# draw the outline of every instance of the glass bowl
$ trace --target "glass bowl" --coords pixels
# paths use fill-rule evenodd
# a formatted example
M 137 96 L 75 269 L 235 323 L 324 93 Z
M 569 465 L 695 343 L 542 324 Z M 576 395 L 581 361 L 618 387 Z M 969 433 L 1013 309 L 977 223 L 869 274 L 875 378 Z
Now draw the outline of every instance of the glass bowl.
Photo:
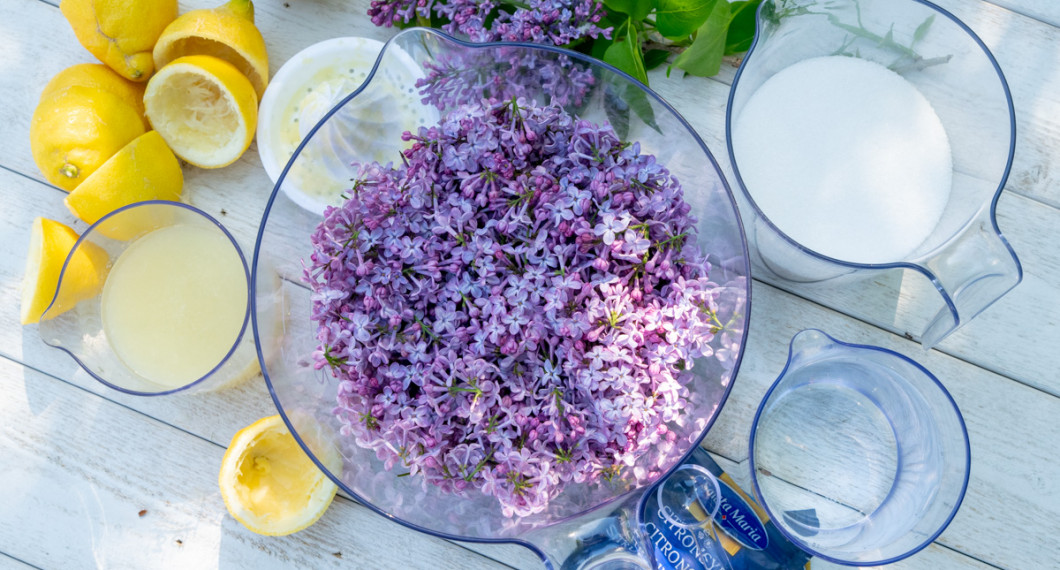
M 711 153 L 687 122 L 653 92 L 622 72 L 580 54 L 560 49 L 520 44 L 468 44 L 432 30 L 409 29 L 387 42 L 365 83 L 346 96 L 307 134 L 280 176 L 267 205 L 258 234 L 252 265 L 252 318 L 261 364 L 271 395 L 295 437 L 318 466 L 348 494 L 387 517 L 418 530 L 458 540 L 516 542 L 532 548 L 549 567 L 577 558 L 579 568 L 593 563 L 571 553 L 579 548 L 577 537 L 597 519 L 618 511 L 628 514 L 649 488 L 678 466 L 701 441 L 726 400 L 739 365 L 749 317 L 750 279 L 746 242 L 733 197 Z M 445 117 L 461 105 L 486 99 L 531 101 L 562 106 L 570 114 L 599 125 L 609 123 L 621 140 L 638 143 L 641 153 L 650 154 L 683 184 L 684 198 L 697 220 L 698 246 L 709 254 L 710 280 L 718 285 L 718 326 L 706 358 L 694 360 L 689 401 L 671 427 L 675 445 L 648 449 L 618 476 L 565 484 L 544 510 L 525 516 L 506 516 L 496 498 L 470 487 L 460 494 L 446 492 L 399 467 L 390 471 L 374 450 L 356 445 L 335 415 L 338 382 L 329 372 L 313 367 L 313 352 L 318 350 L 310 289 L 303 277 L 313 248 L 310 239 L 324 215 L 295 203 L 283 188 L 289 179 L 301 184 L 316 178 L 350 189 L 355 172 L 350 163 L 374 160 L 374 145 L 402 139 L 403 122 L 394 120 L 399 114 Z M 405 73 L 411 60 L 418 66 L 417 73 Z M 399 164 L 404 157 L 396 152 L 391 160 Z

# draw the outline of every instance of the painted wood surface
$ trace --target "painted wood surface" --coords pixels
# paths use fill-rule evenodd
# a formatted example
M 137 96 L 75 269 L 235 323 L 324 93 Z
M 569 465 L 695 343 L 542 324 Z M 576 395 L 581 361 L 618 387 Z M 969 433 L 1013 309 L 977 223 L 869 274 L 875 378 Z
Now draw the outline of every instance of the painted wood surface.
M 94 59 L 80 47 L 53 1 L 5 0 L 0 3 L 0 263 L 0 559 L 0 567 L 142 567 L 539 568 L 538 558 L 519 546 L 459 544 L 422 535 L 376 515 L 347 498 L 339 498 L 318 525 L 288 538 L 267 538 L 251 534 L 226 514 L 216 487 L 216 473 L 224 448 L 238 429 L 275 411 L 261 376 L 223 392 L 155 399 L 124 396 L 102 386 L 76 367 L 70 358 L 40 343 L 35 326 L 18 325 L 18 304 L 30 222 L 43 215 L 84 230 L 62 204 L 63 193 L 44 182 L 28 151 L 29 119 L 43 84 L 62 68 Z M 960 513 L 938 542 L 895 568 L 1060 568 L 1060 463 L 1056 459 L 1060 430 L 1060 209 L 1060 4 L 1051 0 L 945 0 L 937 2 L 970 25 L 993 51 L 1006 74 L 1016 102 L 1018 134 L 1016 160 L 999 208 L 1000 226 L 1023 261 L 1026 274 L 1021 286 L 930 353 L 903 337 L 901 324 L 866 321 L 866 304 L 886 302 L 901 287 L 901 275 L 857 291 L 754 284 L 750 339 L 733 393 L 705 444 L 747 489 L 747 436 L 757 403 L 783 366 L 790 336 L 806 327 L 820 328 L 845 341 L 882 345 L 920 361 L 946 384 L 964 413 L 971 436 L 973 466 L 968 494 Z M 355 34 L 385 40 L 391 33 L 372 27 L 364 15 L 368 0 L 258 0 L 257 22 L 268 42 L 272 72 L 303 47 L 330 37 Z M 249 252 L 271 186 L 253 147 L 234 165 L 214 172 L 184 167 L 187 200 L 221 219 Z M 651 83 L 696 128 L 732 181 L 725 148 L 725 106 L 734 68 L 727 68 L 716 79 L 668 78 L 658 71 Z M 180 2 L 181 11 L 213 5 L 209 0 Z

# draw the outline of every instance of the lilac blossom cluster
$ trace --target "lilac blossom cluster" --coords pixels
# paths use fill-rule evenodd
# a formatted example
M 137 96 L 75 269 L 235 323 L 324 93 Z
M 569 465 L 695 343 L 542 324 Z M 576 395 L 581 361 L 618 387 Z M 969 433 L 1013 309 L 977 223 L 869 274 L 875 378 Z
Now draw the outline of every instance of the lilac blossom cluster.
M 432 15 L 448 20 L 441 28 L 454 35 L 461 35 L 479 43 L 500 41 L 525 42 L 549 45 L 564 46 L 586 38 L 610 37 L 611 29 L 598 27 L 605 14 L 602 3 L 598 0 L 527 0 L 523 6 L 513 7 L 495 0 L 373 0 L 367 13 L 375 25 L 387 27 L 412 23 L 416 18 L 430 19 Z
M 436 126 L 403 135 L 411 144 L 401 165 L 358 164 L 354 185 L 344 205 L 328 208 L 312 239 L 313 251 L 304 273 L 310 286 L 319 347 L 313 356 L 316 368 L 328 370 L 339 381 L 336 412 L 344 435 L 373 450 L 385 466 L 457 494 L 475 489 L 497 498 L 506 517 L 540 513 L 566 484 L 655 479 L 688 444 L 694 359 L 712 355 L 711 340 L 724 328 L 718 317 L 724 289 L 708 280 L 709 264 L 696 245 L 695 222 L 677 179 L 635 144 L 623 143 L 610 128 L 572 117 L 561 108 L 514 100 L 486 100 L 454 110 Z
M 515 47 L 499 46 L 472 50 L 459 50 L 439 57 L 437 61 L 425 64 L 427 75 L 415 83 L 423 96 L 422 102 L 443 110 L 488 99 L 505 100 L 514 98 L 537 99 L 547 97 L 550 102 L 560 106 L 581 106 L 596 79 L 590 66 L 574 60 L 567 55 Z

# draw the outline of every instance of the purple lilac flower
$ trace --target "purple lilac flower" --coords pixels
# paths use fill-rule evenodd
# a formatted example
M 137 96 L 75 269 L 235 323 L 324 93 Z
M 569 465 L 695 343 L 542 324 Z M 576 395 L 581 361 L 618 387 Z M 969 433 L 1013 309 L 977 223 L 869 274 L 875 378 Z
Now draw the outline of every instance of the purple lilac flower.
M 490 30 L 493 41 L 511 41 L 563 46 L 584 38 L 610 37 L 611 28 L 601 29 L 598 24 L 605 14 L 602 3 L 596 0 L 529 0 L 527 8 L 519 8 L 509 15 L 505 10 L 495 20 Z
M 476 489 L 497 498 L 506 516 L 523 516 L 542 511 L 567 483 L 596 482 L 613 478 L 649 480 L 671 463 L 679 434 L 687 434 L 692 363 L 712 353 L 711 340 L 726 329 L 719 319 L 719 287 L 708 279 L 709 264 L 696 245 L 695 222 L 678 181 L 635 144 L 622 143 L 611 128 L 572 117 L 557 105 L 537 106 L 522 99 L 487 100 L 455 109 L 437 125 L 404 135 L 412 143 L 402 166 L 359 165 L 348 200 L 339 208 L 328 208 L 314 235 L 305 277 L 312 289 L 312 317 L 318 324 L 315 366 L 328 369 L 339 382 L 336 413 L 346 435 L 374 451 L 387 469 L 402 470 L 454 494 Z
M 386 27 L 411 23 L 418 16 L 428 18 L 435 0 L 372 0 L 368 11 L 368 15 L 375 26 Z
M 417 81 L 425 104 L 433 105 L 442 110 L 477 102 L 482 99 L 508 100 L 512 98 L 534 100 L 544 99 L 562 106 L 580 106 L 596 80 L 591 67 L 566 55 L 522 48 L 492 47 L 459 51 L 442 55 L 437 61 L 426 64 L 427 76 Z
M 372 0 L 368 13 L 374 25 L 386 27 L 411 23 L 417 17 L 430 18 L 432 12 L 448 21 L 441 28 L 452 34 L 466 37 L 477 43 L 503 41 L 528 42 L 549 45 L 564 46 L 585 38 L 610 37 L 611 28 L 602 28 L 598 25 L 606 13 L 600 0 L 528 0 L 525 7 L 510 8 L 495 0 Z
M 476 43 L 497 42 L 526 42 L 547 45 L 565 46 L 587 38 L 610 37 L 612 29 L 598 27 L 606 13 L 600 0 L 529 0 L 524 7 L 510 8 L 495 0 L 373 0 L 368 13 L 375 25 L 387 27 L 412 23 L 417 17 L 428 18 L 433 14 L 448 21 L 441 28 L 454 35 L 465 37 Z M 442 58 L 438 63 L 428 65 L 428 76 L 417 84 L 423 89 L 424 102 L 444 109 L 488 98 L 501 100 L 524 97 L 532 100 L 546 94 L 559 105 L 580 106 L 595 80 L 591 70 L 566 56 L 523 50 L 499 49 L 495 50 L 469 51 Z

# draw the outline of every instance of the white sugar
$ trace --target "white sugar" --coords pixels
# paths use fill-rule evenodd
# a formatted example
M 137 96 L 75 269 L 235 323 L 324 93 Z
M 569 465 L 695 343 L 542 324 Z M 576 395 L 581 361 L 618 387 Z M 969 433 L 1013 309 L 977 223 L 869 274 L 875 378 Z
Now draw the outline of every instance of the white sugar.
M 785 69 L 768 79 L 751 97 L 735 121 L 732 134 L 733 149 L 745 187 L 768 218 L 783 232 L 804 246 L 830 257 L 860 263 L 882 263 L 903 260 L 931 234 L 947 204 L 952 182 L 952 160 L 949 142 L 943 125 L 925 97 L 910 82 L 879 64 L 851 57 L 831 56 L 804 60 Z

